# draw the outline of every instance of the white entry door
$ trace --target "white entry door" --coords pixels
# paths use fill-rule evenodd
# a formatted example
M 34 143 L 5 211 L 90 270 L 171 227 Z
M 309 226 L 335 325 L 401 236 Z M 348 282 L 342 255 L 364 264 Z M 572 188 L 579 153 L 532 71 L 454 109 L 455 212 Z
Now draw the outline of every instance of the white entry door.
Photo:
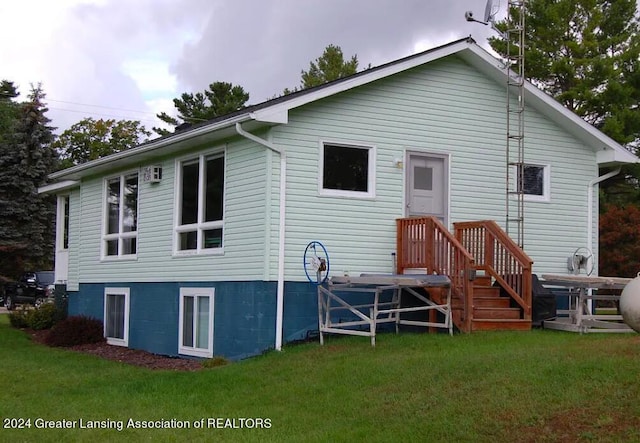
M 422 216 L 426 215 L 438 217 L 447 227 L 448 197 L 447 157 L 443 156 L 433 156 L 426 154 L 409 153 L 408 157 L 407 178 L 407 199 L 407 216 Z

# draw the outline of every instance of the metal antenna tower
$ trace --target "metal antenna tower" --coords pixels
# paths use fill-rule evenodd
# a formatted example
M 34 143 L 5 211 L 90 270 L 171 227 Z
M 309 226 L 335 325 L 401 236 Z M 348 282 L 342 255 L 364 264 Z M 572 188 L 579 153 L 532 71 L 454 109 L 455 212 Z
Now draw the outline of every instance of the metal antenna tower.
M 506 74 L 507 78 L 506 121 L 507 136 L 506 145 L 506 231 L 517 243 L 520 247 L 524 248 L 524 175 L 525 171 L 524 154 L 524 144 L 525 140 L 524 127 L 524 117 L 525 103 L 524 99 L 525 71 L 524 41 L 525 31 L 525 0 L 509 0 L 507 8 L 507 27 L 503 35 L 506 41 Z
M 480 23 L 486 25 L 491 24 L 492 29 L 499 33 L 506 43 L 505 68 L 507 81 L 506 96 L 506 193 L 505 197 L 506 211 L 506 231 L 517 243 L 520 247 L 524 248 L 524 175 L 525 171 L 524 154 L 524 113 L 525 59 L 524 52 L 526 0 L 507 0 L 506 30 L 504 32 L 498 29 L 495 24 L 495 16 L 499 8 L 499 2 L 495 6 L 493 0 L 488 0 L 482 21 L 474 18 L 472 11 L 466 11 L 465 16 L 467 21 Z M 515 225 L 515 231 L 511 226 Z

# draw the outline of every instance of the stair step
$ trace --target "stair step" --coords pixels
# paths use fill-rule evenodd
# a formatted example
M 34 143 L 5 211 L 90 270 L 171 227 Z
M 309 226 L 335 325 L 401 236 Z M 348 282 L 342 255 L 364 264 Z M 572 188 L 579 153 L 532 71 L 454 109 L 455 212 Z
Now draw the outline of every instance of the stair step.
M 510 298 L 506 297 L 478 297 L 474 296 L 474 300 L 473 301 L 474 307 L 482 307 L 505 308 L 511 308 L 511 302 Z
M 492 282 L 492 280 L 490 276 L 486 275 L 476 275 L 476 278 L 473 280 L 474 286 L 491 286 Z
M 527 331 L 531 330 L 531 321 L 520 319 L 516 320 L 512 319 L 473 319 L 471 323 L 472 331 L 486 331 L 501 330 L 505 331 L 508 330 Z
M 474 298 L 478 296 L 482 297 L 483 296 L 487 296 L 500 297 L 500 288 L 495 286 L 490 286 L 480 285 L 474 284 L 473 290 Z
M 508 319 L 520 319 L 521 314 L 520 309 L 516 308 L 479 307 L 475 306 L 473 312 L 473 318 L 480 320 Z

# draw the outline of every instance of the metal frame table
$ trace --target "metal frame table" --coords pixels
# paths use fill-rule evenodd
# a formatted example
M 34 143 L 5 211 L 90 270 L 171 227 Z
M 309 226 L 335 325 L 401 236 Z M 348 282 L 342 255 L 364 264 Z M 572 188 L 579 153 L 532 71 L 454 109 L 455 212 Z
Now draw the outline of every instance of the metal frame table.
M 358 277 L 333 277 L 324 284 L 318 286 L 318 310 L 320 343 L 324 345 L 324 333 L 330 333 L 371 337 L 371 345 L 375 346 L 376 329 L 378 324 L 395 323 L 397 333 L 400 325 L 432 327 L 448 329 L 450 335 L 454 334 L 451 313 L 451 282 L 447 276 L 437 275 L 381 275 L 363 274 Z M 401 318 L 401 313 L 425 311 L 439 312 L 445 316 L 443 322 L 410 320 Z M 446 292 L 445 303 L 436 303 L 415 290 L 423 288 L 443 288 Z M 371 303 L 352 305 L 340 293 L 371 293 L 374 297 Z M 402 291 L 408 292 L 424 304 L 420 306 L 402 307 Z M 357 319 L 344 322 L 334 322 L 331 314 L 341 310 L 351 312 Z M 381 294 L 386 291 L 392 291 L 391 301 L 381 301 Z
M 592 290 L 606 290 L 623 289 L 632 279 L 613 277 L 595 277 L 587 276 L 546 274 L 542 276 L 545 286 L 568 288 L 569 306 L 567 311 L 561 312 L 569 317 L 559 317 L 554 320 L 547 320 L 542 323 L 544 328 L 583 333 L 596 332 L 619 333 L 636 332 L 624 323 L 621 315 L 595 314 L 590 307 L 590 300 L 604 300 L 619 301 L 620 296 L 613 294 L 592 294 Z

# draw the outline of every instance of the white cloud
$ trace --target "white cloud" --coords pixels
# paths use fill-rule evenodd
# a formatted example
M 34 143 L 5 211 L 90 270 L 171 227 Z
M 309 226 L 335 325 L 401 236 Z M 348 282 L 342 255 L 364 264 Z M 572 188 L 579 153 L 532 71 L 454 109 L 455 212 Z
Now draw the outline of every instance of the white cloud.
M 14 81 L 25 95 L 31 83 L 42 82 L 48 98 L 54 125 L 62 130 L 86 116 L 116 118 L 139 119 L 148 127 L 158 123 L 154 116 L 158 111 L 173 112 L 172 99 L 183 92 L 199 92 L 215 81 L 222 80 L 243 86 L 251 95 L 251 104 L 263 101 L 289 87 L 299 84 L 301 71 L 331 43 L 341 46 L 346 57 L 357 53 L 361 68 L 384 63 L 471 34 L 483 36 L 490 32 L 487 27 L 469 25 L 464 19 L 464 11 L 470 9 L 482 15 L 485 0 L 375 0 L 306 0 L 303 8 L 297 0 L 33 0 L 0 0 L 0 15 L 3 25 L 0 29 L 0 78 Z
M 168 62 L 163 60 L 143 59 L 123 61 L 122 68 L 123 72 L 133 79 L 146 101 L 158 97 L 174 96 L 176 94 L 177 80 L 174 74 L 169 73 Z

